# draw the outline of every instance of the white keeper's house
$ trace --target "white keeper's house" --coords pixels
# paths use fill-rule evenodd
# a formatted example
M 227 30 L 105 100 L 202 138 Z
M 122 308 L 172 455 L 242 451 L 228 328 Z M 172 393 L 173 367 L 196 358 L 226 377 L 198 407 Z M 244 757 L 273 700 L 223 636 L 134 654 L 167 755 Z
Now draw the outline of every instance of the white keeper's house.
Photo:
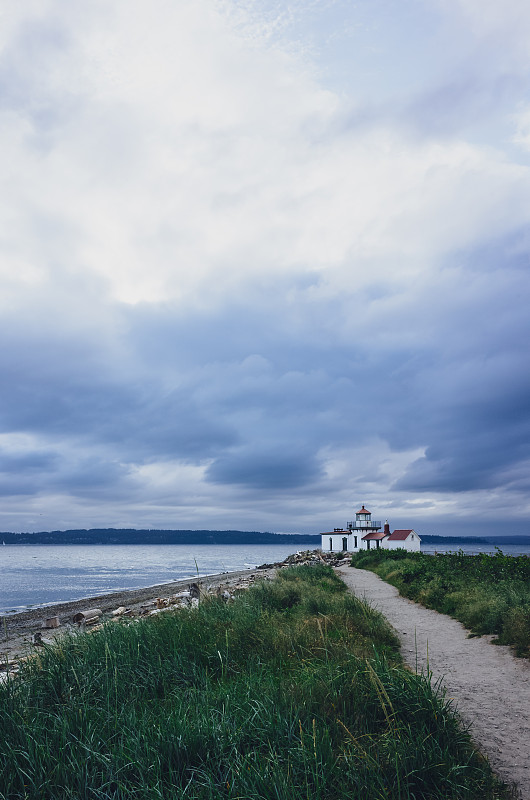
M 323 551 L 341 552 L 357 552 L 361 550 L 366 550 L 382 548 L 387 549 L 396 549 L 400 548 L 412 551 L 420 551 L 421 539 L 413 529 L 398 529 L 391 532 L 388 521 L 385 522 L 383 529 L 380 521 L 371 520 L 371 512 L 367 510 L 363 504 L 361 509 L 356 512 L 354 521 L 348 522 L 346 528 L 336 528 L 331 532 L 321 533 L 321 546 Z

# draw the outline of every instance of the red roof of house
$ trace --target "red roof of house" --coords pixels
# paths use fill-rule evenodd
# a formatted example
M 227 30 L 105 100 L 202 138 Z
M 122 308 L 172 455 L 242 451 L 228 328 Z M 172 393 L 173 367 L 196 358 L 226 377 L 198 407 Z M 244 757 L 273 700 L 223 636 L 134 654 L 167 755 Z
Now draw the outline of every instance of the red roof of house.
M 389 540 L 403 540 L 407 539 L 409 535 L 413 532 L 413 529 L 399 529 L 393 531 L 391 535 L 389 536 Z
M 372 512 L 369 512 L 366 508 L 365 510 L 364 503 L 361 509 L 362 510 L 357 511 L 356 514 L 369 514 Z
M 362 540 L 380 540 L 384 538 L 385 538 L 386 534 L 383 532 L 372 532 L 362 537 Z

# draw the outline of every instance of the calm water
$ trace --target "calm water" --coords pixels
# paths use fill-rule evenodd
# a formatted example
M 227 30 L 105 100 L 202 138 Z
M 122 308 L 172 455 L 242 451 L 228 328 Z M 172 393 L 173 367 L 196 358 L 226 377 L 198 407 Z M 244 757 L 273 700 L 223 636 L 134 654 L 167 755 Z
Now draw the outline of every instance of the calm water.
M 205 575 L 254 567 L 260 564 L 281 561 L 296 549 L 292 545 L 206 545 L 191 547 L 187 545 L 67 545 L 33 545 L 29 546 L 13 545 L 0 546 L 0 614 L 23 610 L 31 607 L 70 601 L 121 590 L 149 586 L 198 575 Z M 493 552 L 494 546 L 475 546 L 445 545 L 443 551 L 462 549 L 467 552 Z M 530 554 L 530 546 L 503 546 L 503 552 L 510 555 Z M 441 551 L 440 545 L 422 547 L 425 552 Z
M 260 564 L 282 560 L 297 548 L 291 545 L 206 545 L 191 547 L 187 545 L 10 545 L 0 546 L 0 613 L 23 610 L 30 607 L 59 603 L 127 589 L 144 587 L 198 575 L 205 575 L 254 567 Z

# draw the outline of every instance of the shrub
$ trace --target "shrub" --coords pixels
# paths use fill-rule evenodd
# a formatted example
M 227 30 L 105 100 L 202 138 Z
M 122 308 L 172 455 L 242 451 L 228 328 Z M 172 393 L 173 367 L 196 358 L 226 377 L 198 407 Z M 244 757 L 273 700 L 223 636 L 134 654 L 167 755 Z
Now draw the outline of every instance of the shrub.
M 352 566 L 371 569 L 399 589 L 402 594 L 427 606 L 454 616 L 476 634 L 496 634 L 500 643 L 513 645 L 517 655 L 530 657 L 530 558 L 526 556 L 511 557 L 505 555 L 497 548 L 494 554 L 468 555 L 462 552 L 431 555 L 419 552 L 411 553 L 404 550 L 390 551 L 379 550 L 372 553 L 356 553 L 352 559 Z

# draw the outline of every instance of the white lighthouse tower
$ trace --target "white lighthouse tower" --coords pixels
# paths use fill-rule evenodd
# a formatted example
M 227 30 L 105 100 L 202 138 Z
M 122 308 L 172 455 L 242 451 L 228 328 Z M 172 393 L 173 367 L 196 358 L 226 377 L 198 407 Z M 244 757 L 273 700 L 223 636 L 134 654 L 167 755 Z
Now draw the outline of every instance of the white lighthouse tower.
M 323 551 L 333 551 L 338 552 L 345 551 L 354 552 L 366 548 L 366 544 L 362 541 L 364 536 L 378 532 L 381 527 L 381 522 L 372 520 L 370 511 L 366 509 L 363 503 L 360 510 L 356 512 L 354 521 L 347 523 L 346 529 L 341 528 L 337 528 L 332 532 L 321 533 L 322 539 L 321 546 Z
M 357 531 L 362 532 L 361 536 L 367 533 L 375 532 L 381 528 L 381 521 L 372 521 L 371 516 L 371 512 L 367 510 L 363 504 L 361 509 L 356 512 L 356 517 L 354 522 L 349 522 L 347 528 L 351 531 Z

